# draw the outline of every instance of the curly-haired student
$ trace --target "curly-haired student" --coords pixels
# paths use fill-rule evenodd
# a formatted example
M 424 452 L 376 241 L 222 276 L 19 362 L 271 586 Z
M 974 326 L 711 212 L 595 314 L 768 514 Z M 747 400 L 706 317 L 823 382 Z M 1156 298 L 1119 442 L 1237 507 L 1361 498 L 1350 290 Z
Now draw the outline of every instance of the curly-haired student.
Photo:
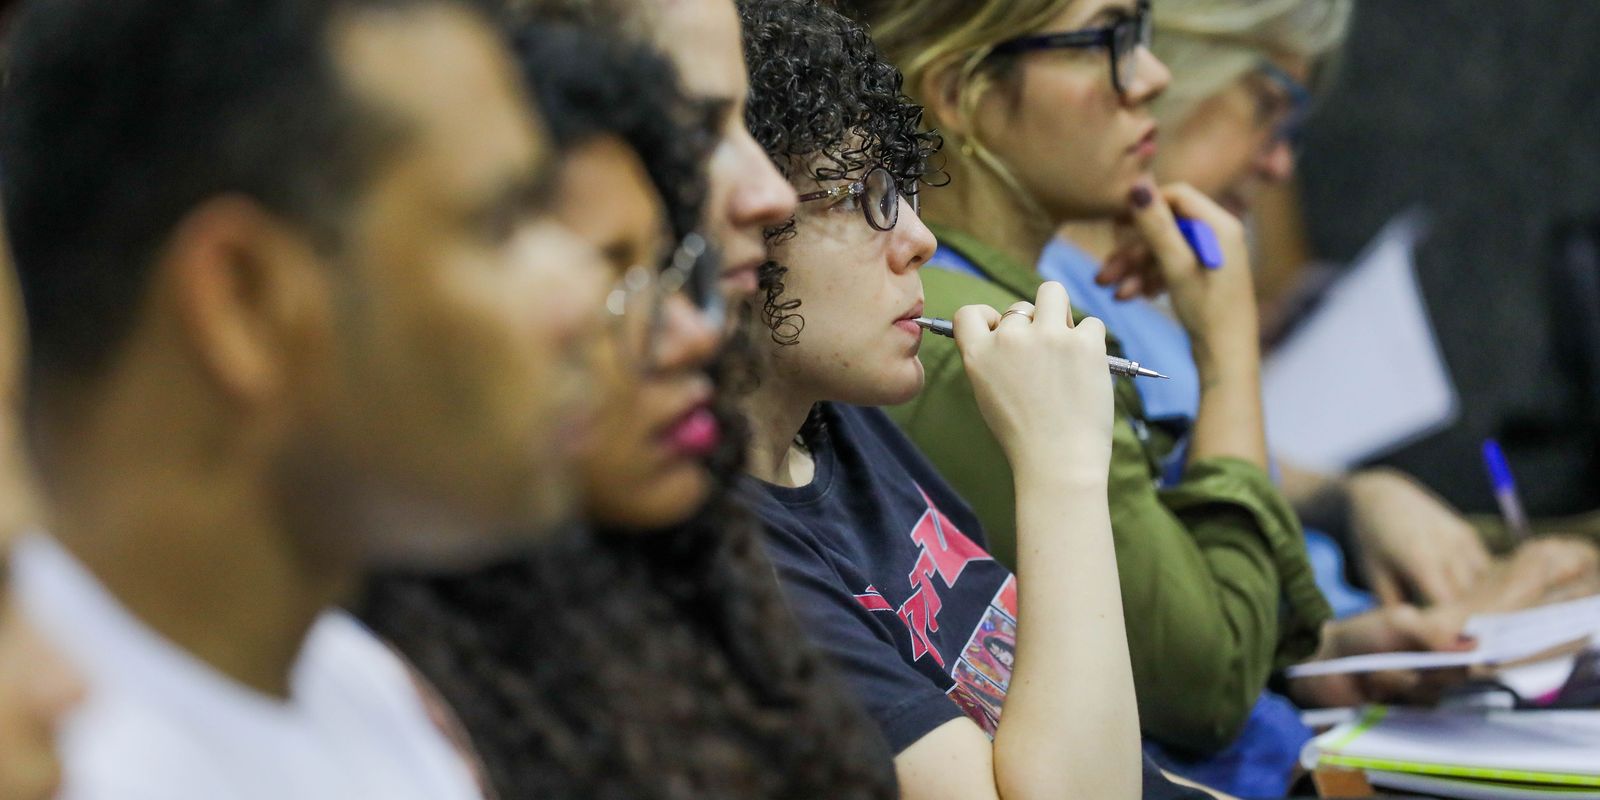
M 864 29 L 814 0 L 748 0 L 741 2 L 752 91 L 746 118 L 751 130 L 800 193 L 800 210 L 789 224 L 771 231 L 756 323 L 765 323 L 755 388 L 742 403 L 754 431 L 748 471 L 780 579 L 808 635 L 834 659 L 892 747 L 904 798 L 1138 797 L 1183 794 L 1143 760 L 1105 492 L 1113 405 L 1102 326 L 1092 319 L 1073 325 L 1063 287 L 1046 283 L 1033 303 L 1017 303 L 1004 313 L 982 306 L 966 306 L 955 315 L 955 336 L 988 424 L 1016 467 L 1018 530 L 1024 556 L 1016 576 L 987 553 L 982 529 L 969 508 L 876 406 L 904 402 L 921 390 L 922 268 L 938 244 L 916 213 L 920 187 L 944 180 L 934 161 L 940 140 L 922 129 L 921 108 L 902 95 L 900 73 L 881 58 Z

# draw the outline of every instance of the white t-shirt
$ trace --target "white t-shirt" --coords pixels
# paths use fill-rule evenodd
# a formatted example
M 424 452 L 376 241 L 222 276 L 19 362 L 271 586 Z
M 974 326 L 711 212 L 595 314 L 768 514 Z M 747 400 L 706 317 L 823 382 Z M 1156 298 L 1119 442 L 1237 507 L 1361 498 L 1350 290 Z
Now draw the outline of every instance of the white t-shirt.
M 483 797 L 469 765 L 433 723 L 407 667 L 379 640 L 345 612 L 328 611 L 315 623 L 293 670 L 289 700 L 269 697 L 233 681 L 165 639 L 127 612 L 73 556 L 47 537 L 33 535 L 17 543 L 12 554 L 13 584 L 25 613 L 83 674 L 88 690 L 86 702 L 65 724 L 61 745 L 66 773 L 62 798 L 76 800 L 479 800 Z

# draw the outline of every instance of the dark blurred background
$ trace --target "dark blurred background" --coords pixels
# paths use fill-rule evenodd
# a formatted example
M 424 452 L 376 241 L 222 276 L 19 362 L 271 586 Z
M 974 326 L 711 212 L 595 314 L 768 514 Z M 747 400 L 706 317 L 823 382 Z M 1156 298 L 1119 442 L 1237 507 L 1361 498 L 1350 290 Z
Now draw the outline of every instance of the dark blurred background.
M 1340 78 L 1308 128 L 1300 174 L 1310 248 L 1316 257 L 1347 263 L 1394 214 L 1417 203 L 1431 210 L 1435 227 L 1418 252 L 1419 279 L 1463 405 L 1458 425 L 1379 459 L 1416 474 L 1465 511 L 1494 511 L 1478 450 L 1484 437 L 1499 437 L 1516 472 L 1529 513 L 1543 516 L 1600 509 L 1600 15 L 1598 0 L 1365 0 L 1359 4 Z

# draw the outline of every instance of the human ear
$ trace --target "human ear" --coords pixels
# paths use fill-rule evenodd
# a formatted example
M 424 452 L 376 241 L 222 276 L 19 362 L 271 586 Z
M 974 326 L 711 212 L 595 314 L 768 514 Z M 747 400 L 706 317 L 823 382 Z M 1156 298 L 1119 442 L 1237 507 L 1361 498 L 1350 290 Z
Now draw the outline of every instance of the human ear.
M 316 341 L 316 330 L 327 327 L 327 277 L 306 234 L 242 195 L 211 199 L 187 215 L 176 228 L 160 263 L 180 322 L 182 340 L 207 377 L 224 395 L 247 406 L 281 400 L 310 342 Z
M 933 120 L 932 126 L 945 134 L 961 138 L 969 137 L 971 125 L 962 110 L 963 95 L 966 90 L 962 64 L 954 60 L 945 60 L 929 67 L 919 79 L 917 89 L 926 110 Z

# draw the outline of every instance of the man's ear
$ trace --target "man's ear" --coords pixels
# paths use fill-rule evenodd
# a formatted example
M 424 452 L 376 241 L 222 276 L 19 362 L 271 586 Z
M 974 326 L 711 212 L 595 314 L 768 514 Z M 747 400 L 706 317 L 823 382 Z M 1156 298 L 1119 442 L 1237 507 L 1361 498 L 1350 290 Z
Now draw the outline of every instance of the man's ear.
M 961 61 L 948 58 L 929 67 L 920 77 L 917 87 L 927 112 L 932 118 L 930 126 L 948 135 L 966 139 L 970 134 L 970 121 L 965 118 L 961 106 L 964 90 Z
M 276 400 L 289 390 L 307 341 L 328 324 L 328 278 L 309 239 L 302 231 L 245 196 L 221 196 L 198 206 L 179 223 L 163 254 L 161 267 L 178 317 L 184 344 L 210 381 L 228 397 L 248 406 Z

